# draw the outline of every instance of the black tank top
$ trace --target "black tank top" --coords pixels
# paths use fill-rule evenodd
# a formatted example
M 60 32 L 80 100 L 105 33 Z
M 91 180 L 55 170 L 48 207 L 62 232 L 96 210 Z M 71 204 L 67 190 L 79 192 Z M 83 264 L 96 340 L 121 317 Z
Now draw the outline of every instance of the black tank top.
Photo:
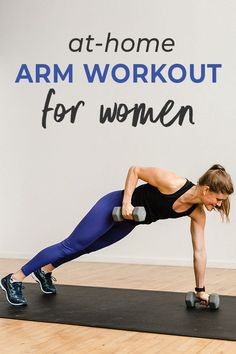
M 158 188 L 153 186 L 149 184 L 144 184 L 137 187 L 134 191 L 132 197 L 132 206 L 144 206 L 147 214 L 146 219 L 139 224 L 149 224 L 156 221 L 160 219 L 177 218 L 189 215 L 192 211 L 196 208 L 197 204 L 192 205 L 190 208 L 183 212 L 178 212 L 174 211 L 172 207 L 175 201 L 189 189 L 195 185 L 187 179 L 185 184 L 176 192 L 172 194 L 164 194 L 160 192 Z

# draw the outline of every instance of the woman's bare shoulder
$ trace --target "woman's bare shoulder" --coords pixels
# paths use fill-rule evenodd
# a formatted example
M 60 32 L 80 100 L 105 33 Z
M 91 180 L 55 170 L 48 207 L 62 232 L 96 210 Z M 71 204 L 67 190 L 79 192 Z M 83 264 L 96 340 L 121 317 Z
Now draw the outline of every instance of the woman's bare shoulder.
M 205 223 L 206 213 L 202 204 L 198 204 L 197 206 L 189 216 L 192 220 L 198 223 Z
M 180 188 L 186 181 L 186 178 L 177 175 L 175 172 L 158 167 L 149 167 L 137 166 L 136 169 L 138 177 L 142 180 L 158 188 L 161 192 L 166 193 L 170 193 L 174 192 Z

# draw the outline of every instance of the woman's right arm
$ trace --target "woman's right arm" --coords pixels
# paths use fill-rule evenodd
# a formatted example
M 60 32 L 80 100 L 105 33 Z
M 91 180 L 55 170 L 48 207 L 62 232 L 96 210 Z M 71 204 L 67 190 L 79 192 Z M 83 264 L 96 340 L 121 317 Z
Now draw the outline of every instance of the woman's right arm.
M 134 208 L 131 203 L 132 195 L 135 189 L 139 178 L 138 175 L 137 171 L 137 167 L 133 166 L 129 168 L 127 177 L 125 183 L 124 193 L 122 205 L 122 214 L 124 218 L 132 220 L 133 219 L 132 214 L 132 212 Z
M 177 176 L 173 173 L 159 168 L 151 167 L 147 167 L 131 166 L 128 171 L 128 173 L 125 184 L 123 201 L 122 204 L 122 214 L 124 218 L 132 220 L 132 215 L 133 207 L 131 203 L 133 193 L 137 185 L 138 180 L 140 179 L 158 188 L 163 188 L 163 190 L 173 183 L 175 177 Z
M 138 175 L 137 167 L 133 166 L 129 168 L 127 178 L 126 178 L 124 191 L 123 204 L 131 203 L 131 201 L 132 195 L 135 189 L 139 178 Z

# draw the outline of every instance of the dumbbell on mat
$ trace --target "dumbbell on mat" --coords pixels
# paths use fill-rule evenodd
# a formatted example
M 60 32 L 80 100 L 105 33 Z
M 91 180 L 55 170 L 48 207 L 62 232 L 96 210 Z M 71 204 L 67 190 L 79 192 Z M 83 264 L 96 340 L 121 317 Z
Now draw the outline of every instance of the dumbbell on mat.
M 188 292 L 186 295 L 185 299 L 186 307 L 189 308 L 194 308 L 196 303 L 200 303 L 201 301 L 196 295 L 194 292 Z M 209 299 L 208 306 L 209 308 L 215 310 L 219 308 L 220 302 L 220 298 L 218 294 L 214 293 L 213 293 L 209 295 Z
M 146 213 L 145 208 L 141 206 L 136 206 L 138 207 L 134 207 L 132 214 L 134 221 L 138 221 L 139 222 L 144 221 L 146 217 Z M 123 221 L 124 219 L 122 215 L 122 208 L 120 207 L 114 207 L 112 213 L 113 220 L 119 222 L 119 221 Z

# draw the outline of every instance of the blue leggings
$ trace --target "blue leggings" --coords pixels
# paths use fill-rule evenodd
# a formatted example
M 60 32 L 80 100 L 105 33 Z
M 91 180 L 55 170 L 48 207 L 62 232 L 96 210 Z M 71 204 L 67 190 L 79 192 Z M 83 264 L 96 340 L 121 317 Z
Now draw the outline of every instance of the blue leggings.
M 122 239 L 127 235 L 139 224 L 131 220 L 126 220 L 122 222 L 114 222 L 112 216 L 112 210 L 114 206 L 120 206 L 122 203 L 124 190 L 111 192 L 100 199 L 82 220 L 68 238 L 58 243 L 46 248 L 41 251 L 26 264 L 21 269 L 26 276 L 35 271 L 35 270 L 48 264 L 52 264 L 56 268 L 62 264 L 87 253 L 93 252 L 108 246 Z

